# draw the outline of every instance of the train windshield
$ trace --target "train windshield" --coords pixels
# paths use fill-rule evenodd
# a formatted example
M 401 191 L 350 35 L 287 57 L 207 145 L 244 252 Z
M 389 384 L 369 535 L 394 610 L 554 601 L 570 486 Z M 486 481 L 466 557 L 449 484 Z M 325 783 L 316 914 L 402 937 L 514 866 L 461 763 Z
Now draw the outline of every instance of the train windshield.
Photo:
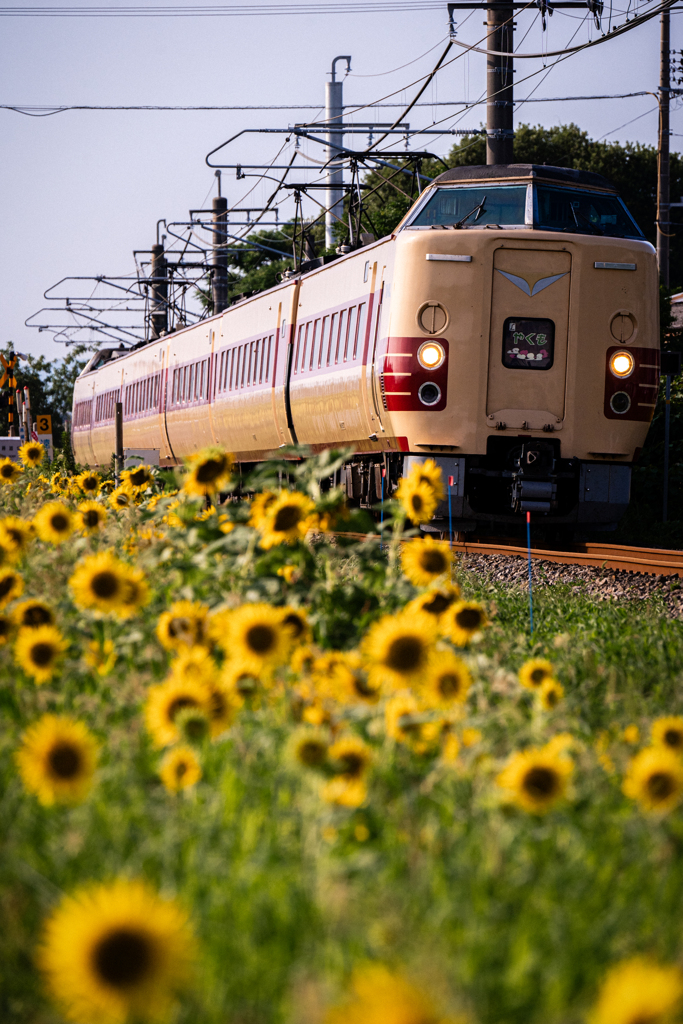
M 455 188 L 438 188 L 410 224 L 415 227 L 444 226 L 480 227 L 490 224 L 524 226 L 527 188 L 523 186 Z
M 642 233 L 618 196 L 540 185 L 535 188 L 536 197 L 534 225 L 537 229 L 620 237 L 643 238 Z

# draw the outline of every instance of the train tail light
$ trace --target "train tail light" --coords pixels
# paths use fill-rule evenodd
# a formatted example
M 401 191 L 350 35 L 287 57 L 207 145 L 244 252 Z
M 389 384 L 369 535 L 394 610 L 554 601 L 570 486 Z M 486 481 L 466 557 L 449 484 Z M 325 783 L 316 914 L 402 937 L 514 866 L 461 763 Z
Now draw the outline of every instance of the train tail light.
M 624 350 L 620 350 L 613 353 L 609 360 L 609 367 L 612 374 L 618 378 L 625 378 L 631 375 L 635 366 L 635 361 L 631 352 Z

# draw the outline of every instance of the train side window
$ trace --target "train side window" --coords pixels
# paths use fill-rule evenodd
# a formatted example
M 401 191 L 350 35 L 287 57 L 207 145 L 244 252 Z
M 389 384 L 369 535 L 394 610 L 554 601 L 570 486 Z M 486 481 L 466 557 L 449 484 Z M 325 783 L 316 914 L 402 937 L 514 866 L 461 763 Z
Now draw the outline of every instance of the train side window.
M 335 313 L 331 317 L 326 360 L 326 365 L 329 366 L 331 362 L 331 358 L 333 342 L 339 314 Z
M 344 347 L 343 361 L 345 362 L 349 357 L 349 349 L 350 343 L 355 334 L 356 321 L 357 307 L 353 306 L 348 310 L 347 324 Z
M 329 316 L 325 316 L 322 321 L 322 325 L 320 343 L 317 365 L 319 369 L 322 366 L 323 352 L 330 320 Z
M 298 333 L 296 351 L 293 364 L 294 368 L 294 373 L 298 372 L 297 371 L 299 360 L 299 353 L 301 345 L 304 329 L 304 325 L 300 325 Z
M 300 363 L 299 368 L 302 373 L 305 369 L 306 361 L 306 356 L 309 334 L 310 334 L 311 322 L 308 322 L 304 327 L 304 336 Z
M 358 355 L 359 339 L 362 339 L 362 334 L 365 327 L 365 315 L 367 307 L 367 303 L 361 303 L 358 307 L 358 312 L 356 328 L 354 339 L 353 354 L 354 361 Z
M 254 342 L 251 342 L 248 347 L 248 367 L 246 375 L 246 385 L 250 386 L 252 382 L 252 367 L 254 351 Z
M 240 386 L 242 389 L 245 385 L 246 372 L 247 364 L 247 351 L 248 347 L 246 344 L 243 346 L 241 346 L 242 352 L 242 361 L 240 381 Z
M 195 385 L 196 363 L 190 364 L 189 373 L 188 402 L 192 402 L 195 395 Z
M 313 330 L 310 353 L 309 370 L 312 370 L 314 365 L 314 359 L 316 346 L 320 341 L 320 330 L 321 320 L 317 319 L 314 323 Z
M 200 379 L 199 398 L 203 399 L 205 395 L 205 389 L 206 367 L 206 360 L 201 361 L 201 374 Z
M 233 376 L 234 364 L 235 352 L 234 348 L 230 350 L 227 362 L 229 361 L 230 365 L 229 379 L 228 386 L 228 390 L 232 390 L 233 384 Z M 227 364 L 226 366 L 226 373 L 227 371 Z
M 339 315 L 339 326 L 336 341 L 334 361 L 336 365 L 339 361 L 340 353 L 340 348 L 344 334 L 344 331 L 346 326 L 347 310 L 342 310 Z
M 269 375 L 271 352 L 271 347 L 273 339 L 273 334 L 268 339 L 268 345 L 266 361 L 265 370 L 265 382 L 267 383 L 269 380 Z
M 174 405 L 176 401 L 177 389 L 177 382 L 178 372 L 176 368 L 173 371 L 172 383 L 171 398 L 171 405 Z
M 504 367 L 529 370 L 546 370 L 552 367 L 554 359 L 554 336 L 555 326 L 553 321 L 548 319 L 510 317 L 505 320 L 503 328 L 503 340 L 502 359 Z
M 255 342 L 254 356 L 253 375 L 252 381 L 254 385 L 258 383 L 259 357 L 261 346 L 261 341 L 260 339 Z
M 220 357 L 220 368 L 218 373 L 219 385 L 219 390 L 221 390 L 220 384 L 222 384 L 223 380 L 223 375 L 224 365 L 226 353 L 227 352 L 223 351 Z

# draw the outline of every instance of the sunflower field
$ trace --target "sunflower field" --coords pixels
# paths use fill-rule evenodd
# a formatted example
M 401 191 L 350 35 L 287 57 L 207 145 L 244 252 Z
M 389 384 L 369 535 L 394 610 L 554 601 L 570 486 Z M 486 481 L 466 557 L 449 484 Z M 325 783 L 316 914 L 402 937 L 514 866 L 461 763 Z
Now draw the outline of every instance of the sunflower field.
M 444 494 L 439 470 L 430 459 L 412 469 L 375 523 L 366 511 L 350 511 L 330 479 L 348 452 L 262 464 L 245 480 L 222 449 L 206 449 L 177 472 L 142 466 L 125 471 L 117 486 L 108 474 L 44 465 L 41 446 L 28 443 L 20 451 L 22 464 L 0 461 L 0 1020 L 20 1024 L 559 1024 L 671 1024 L 683 1010 L 683 629 L 657 600 L 600 603 L 557 584 L 536 592 L 536 630 L 529 636 L 526 594 L 465 571 L 446 543 L 419 532 Z

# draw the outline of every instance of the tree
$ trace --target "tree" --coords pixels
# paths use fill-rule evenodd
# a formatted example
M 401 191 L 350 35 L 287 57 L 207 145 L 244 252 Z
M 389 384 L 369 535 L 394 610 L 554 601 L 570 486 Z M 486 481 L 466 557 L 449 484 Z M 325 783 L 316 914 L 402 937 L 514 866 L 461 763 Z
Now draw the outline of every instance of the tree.
M 31 358 L 27 363 L 18 359 L 15 374 L 18 389 L 28 385 L 29 390 L 33 420 L 40 414 L 51 414 L 53 425 L 53 434 L 55 446 L 59 446 L 63 420 L 67 412 L 71 412 L 75 380 L 85 365 L 84 355 L 89 352 L 88 346 L 78 345 L 64 358 L 50 362 L 43 357 Z M 2 390 L 3 399 L 0 403 L 0 433 L 7 435 L 9 426 L 8 419 L 9 404 L 7 400 L 8 391 Z M 17 425 L 16 404 L 14 404 L 14 424 Z

